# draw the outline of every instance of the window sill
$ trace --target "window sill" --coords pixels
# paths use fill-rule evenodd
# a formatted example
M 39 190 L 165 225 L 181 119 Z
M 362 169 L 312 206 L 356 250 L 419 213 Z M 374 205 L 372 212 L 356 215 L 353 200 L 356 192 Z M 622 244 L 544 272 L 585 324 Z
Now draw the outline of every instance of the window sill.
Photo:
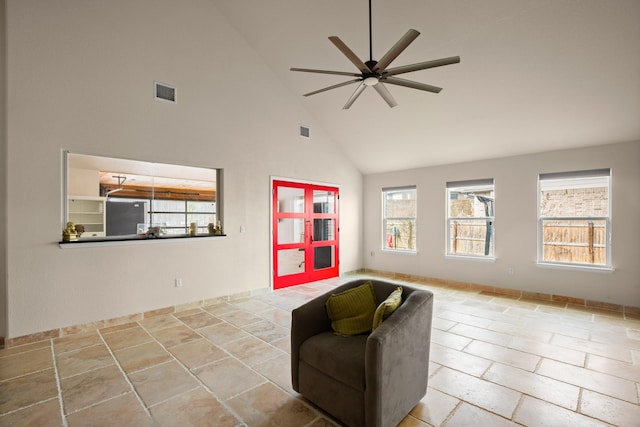
M 381 252 L 387 254 L 409 255 L 417 255 L 418 252 L 416 251 L 393 250 L 390 249 L 382 249 Z
M 113 246 L 139 244 L 150 244 L 162 242 L 176 242 L 188 240 L 197 240 L 201 241 L 223 237 L 226 237 L 226 234 L 214 235 L 203 234 L 194 236 L 186 235 L 164 236 L 165 237 L 150 238 L 143 236 L 126 236 L 100 237 L 82 238 L 78 240 L 70 242 L 62 241 L 58 242 L 60 248 L 65 249 L 74 249 L 82 247 L 96 247 Z
M 461 255 L 445 254 L 445 259 L 456 260 L 470 261 L 481 262 L 486 262 L 495 263 L 497 258 L 493 257 L 485 257 L 465 255 Z
M 578 271 L 600 273 L 612 273 L 616 270 L 612 267 L 604 266 L 593 266 L 581 264 L 572 265 L 572 264 L 551 263 L 547 262 L 536 262 L 537 267 L 546 268 L 563 270 L 572 271 Z

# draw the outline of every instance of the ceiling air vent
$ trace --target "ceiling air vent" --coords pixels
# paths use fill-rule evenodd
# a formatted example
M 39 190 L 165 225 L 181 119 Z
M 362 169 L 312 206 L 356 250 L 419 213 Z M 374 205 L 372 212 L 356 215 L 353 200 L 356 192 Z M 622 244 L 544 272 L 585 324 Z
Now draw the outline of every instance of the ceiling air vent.
M 302 126 L 302 124 L 299 128 L 299 136 L 303 138 L 310 139 L 310 128 L 305 126 Z
M 155 98 L 158 99 L 174 103 L 176 102 L 176 88 L 165 84 L 164 83 L 154 82 L 154 88 Z

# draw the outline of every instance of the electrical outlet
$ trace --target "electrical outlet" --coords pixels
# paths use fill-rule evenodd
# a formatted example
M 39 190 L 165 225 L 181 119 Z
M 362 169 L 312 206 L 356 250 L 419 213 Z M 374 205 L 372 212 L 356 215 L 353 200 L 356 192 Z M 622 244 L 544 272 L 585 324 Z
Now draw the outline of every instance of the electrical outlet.
M 514 270 L 513 266 L 509 266 L 507 270 L 508 275 L 512 276 L 513 274 L 514 276 Z
M 182 287 L 183 283 L 182 285 L 182 278 L 175 278 L 175 287 Z

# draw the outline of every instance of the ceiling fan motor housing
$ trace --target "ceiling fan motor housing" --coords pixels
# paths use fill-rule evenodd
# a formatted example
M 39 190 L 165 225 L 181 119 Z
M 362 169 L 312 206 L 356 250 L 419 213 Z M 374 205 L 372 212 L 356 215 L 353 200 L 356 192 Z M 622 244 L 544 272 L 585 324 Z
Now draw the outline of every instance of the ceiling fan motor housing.
M 363 81 L 364 85 L 369 86 L 375 86 L 380 81 L 380 77 L 375 75 L 371 75 L 363 78 Z
M 380 80 L 382 76 L 379 73 L 373 72 L 375 67 L 378 62 L 374 60 L 370 60 L 365 62 L 365 64 L 369 70 L 373 71 L 368 73 L 363 71 L 362 77 L 363 83 L 367 86 L 375 86 Z

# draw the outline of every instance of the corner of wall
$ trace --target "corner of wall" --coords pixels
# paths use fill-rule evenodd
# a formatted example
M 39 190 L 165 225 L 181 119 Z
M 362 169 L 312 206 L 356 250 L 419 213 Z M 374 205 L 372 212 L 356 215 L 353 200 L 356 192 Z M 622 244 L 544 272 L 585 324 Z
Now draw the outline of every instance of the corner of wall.
M 7 169 L 8 163 L 7 156 L 8 152 L 7 143 L 8 136 L 7 127 L 7 33 L 6 0 L 0 0 L 0 244 L 0 344 L 4 341 L 7 331 L 8 308 L 7 301 L 7 206 Z

